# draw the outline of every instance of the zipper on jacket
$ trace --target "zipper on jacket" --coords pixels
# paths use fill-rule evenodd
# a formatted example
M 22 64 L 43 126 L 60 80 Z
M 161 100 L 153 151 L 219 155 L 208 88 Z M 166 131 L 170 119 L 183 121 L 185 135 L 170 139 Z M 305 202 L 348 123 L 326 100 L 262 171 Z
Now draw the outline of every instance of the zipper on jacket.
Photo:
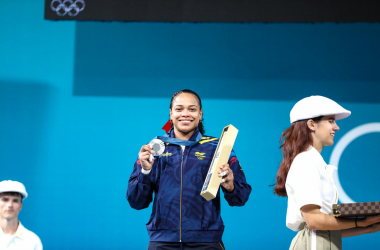
M 179 241 L 182 242 L 182 232 L 181 228 L 182 218 L 182 190 L 183 182 L 182 184 L 183 180 L 183 162 L 184 152 L 184 148 L 183 150 L 181 146 L 182 155 L 181 166 L 181 184 L 180 201 L 180 217 L 179 230 L 180 236 Z

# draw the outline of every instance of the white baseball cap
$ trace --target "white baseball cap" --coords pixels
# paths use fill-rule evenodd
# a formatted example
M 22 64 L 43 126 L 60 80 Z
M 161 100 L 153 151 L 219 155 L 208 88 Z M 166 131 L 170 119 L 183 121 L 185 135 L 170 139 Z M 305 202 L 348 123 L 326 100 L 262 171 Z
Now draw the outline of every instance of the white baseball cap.
M 290 122 L 293 123 L 297 121 L 302 120 L 318 117 L 320 116 L 335 115 L 335 119 L 338 120 L 347 118 L 352 112 L 345 109 L 334 101 L 328 98 L 321 96 L 311 96 L 303 99 L 297 102 L 293 107 L 290 113 Z
M 23 197 L 24 199 L 27 198 L 28 195 L 26 191 L 25 186 L 21 183 L 17 181 L 7 180 L 5 180 L 0 182 L 0 193 L 7 192 L 16 192 L 20 193 Z

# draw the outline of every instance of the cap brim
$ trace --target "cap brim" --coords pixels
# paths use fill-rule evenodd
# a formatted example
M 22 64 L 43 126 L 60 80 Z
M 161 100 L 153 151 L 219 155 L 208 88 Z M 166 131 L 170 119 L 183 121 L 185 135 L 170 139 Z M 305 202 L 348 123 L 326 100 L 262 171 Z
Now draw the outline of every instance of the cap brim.
M 290 122 L 293 123 L 298 121 L 310 119 L 322 116 L 335 115 L 335 120 L 339 120 L 344 119 L 351 115 L 351 112 L 349 111 L 345 111 L 347 112 L 335 113 L 321 113 L 317 115 L 315 115 L 311 117 L 301 117 L 293 121 Z
M 344 112 L 337 114 L 335 114 L 335 120 L 339 120 L 344 119 L 351 115 L 351 113 L 349 110 L 348 112 Z
M 8 190 L 0 191 L 0 193 L 9 192 L 13 192 L 21 194 L 23 197 L 23 199 L 27 198 L 28 194 L 27 196 L 27 193 L 21 192 L 19 190 L 7 189 Z

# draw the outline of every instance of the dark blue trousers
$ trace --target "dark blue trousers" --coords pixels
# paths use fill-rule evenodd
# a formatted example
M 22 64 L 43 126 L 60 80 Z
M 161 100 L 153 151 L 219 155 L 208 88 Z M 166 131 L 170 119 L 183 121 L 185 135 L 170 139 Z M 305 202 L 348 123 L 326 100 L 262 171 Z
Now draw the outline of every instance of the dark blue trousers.
M 224 242 L 150 242 L 148 248 L 148 250 L 225 250 L 223 243 Z

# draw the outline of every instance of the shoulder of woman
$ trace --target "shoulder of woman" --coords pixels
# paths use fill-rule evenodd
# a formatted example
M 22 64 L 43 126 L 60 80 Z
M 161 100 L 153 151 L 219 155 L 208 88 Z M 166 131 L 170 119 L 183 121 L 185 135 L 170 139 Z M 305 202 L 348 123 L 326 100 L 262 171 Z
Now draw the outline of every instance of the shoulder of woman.
M 214 137 L 210 136 L 203 135 L 200 141 L 200 144 L 211 143 L 211 142 L 213 143 L 217 143 L 219 142 L 219 138 Z
M 202 135 L 202 140 L 205 139 L 211 139 L 213 138 L 220 139 L 212 136 L 206 135 Z
M 291 169 L 296 169 L 301 168 L 304 170 L 312 168 L 313 166 L 317 167 L 318 165 L 318 158 L 314 156 L 316 155 L 311 154 L 307 151 L 306 151 L 297 155 L 294 159 L 291 165 Z
M 310 150 L 307 150 L 298 154 L 294 159 L 294 161 L 313 161 L 318 160 L 320 159 L 320 155 L 315 153 L 314 151 L 309 149 Z
M 300 161 L 304 161 L 310 159 L 310 156 L 307 151 L 303 151 L 305 152 L 302 152 L 297 155 L 296 156 L 293 161 L 293 163 L 296 162 Z

